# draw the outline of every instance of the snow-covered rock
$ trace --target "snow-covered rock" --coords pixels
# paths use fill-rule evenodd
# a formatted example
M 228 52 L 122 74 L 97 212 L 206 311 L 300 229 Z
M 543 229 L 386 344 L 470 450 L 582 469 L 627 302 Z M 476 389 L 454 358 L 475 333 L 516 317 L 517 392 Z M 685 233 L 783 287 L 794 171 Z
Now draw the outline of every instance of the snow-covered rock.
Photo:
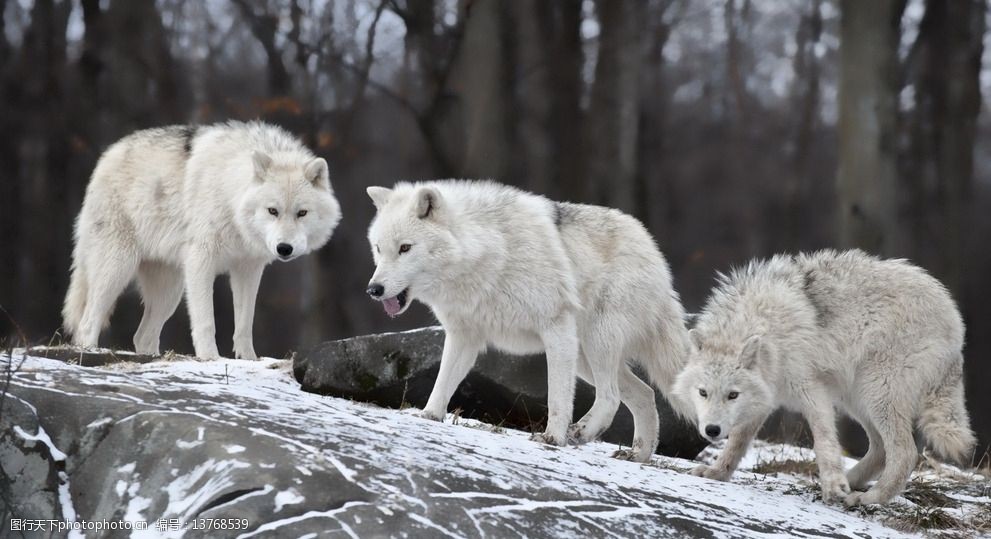
M 407 406 L 422 407 L 427 401 L 437 374 L 444 340 L 443 328 L 437 326 L 404 332 L 367 335 L 323 343 L 294 357 L 293 371 L 303 390 L 396 408 Z M 460 416 L 523 430 L 542 430 L 547 415 L 546 404 L 547 393 L 546 360 L 543 355 L 512 356 L 493 349 L 481 355 L 467 377 L 459 386 L 449 405 L 450 410 L 460 409 Z M 669 456 L 694 458 L 707 444 L 689 423 L 677 417 L 663 396 L 657 391 L 656 400 L 660 421 L 660 433 L 657 452 Z M 633 437 L 633 418 L 625 407 L 621 407 L 612 424 L 602 437 L 603 441 L 629 445 Z M 594 388 L 580 380 L 576 385 L 575 408 L 576 420 L 590 408 L 594 399 Z
M 693 462 L 659 456 L 648 466 L 609 458 L 616 446 L 600 442 L 562 449 L 530 442 L 525 433 L 465 420 L 441 423 L 420 419 L 411 410 L 397 411 L 300 391 L 284 360 L 200 362 L 183 358 L 144 364 L 119 363 L 97 368 L 76 365 L 28 356 L 11 378 L 0 421 L 0 465 L 10 480 L 13 518 L 149 522 L 150 530 L 132 533 L 136 537 L 252 537 L 346 535 L 354 537 L 601 537 L 903 537 L 874 518 L 816 501 L 814 483 L 797 475 L 742 470 L 727 484 L 683 474 Z M 209 518 L 245 519 L 248 529 L 223 532 L 155 526 L 161 518 L 190 526 Z M 759 446 L 750 456 L 754 468 L 775 451 L 807 460 L 807 451 L 779 446 Z M 988 493 L 973 492 L 969 508 L 988 504 Z

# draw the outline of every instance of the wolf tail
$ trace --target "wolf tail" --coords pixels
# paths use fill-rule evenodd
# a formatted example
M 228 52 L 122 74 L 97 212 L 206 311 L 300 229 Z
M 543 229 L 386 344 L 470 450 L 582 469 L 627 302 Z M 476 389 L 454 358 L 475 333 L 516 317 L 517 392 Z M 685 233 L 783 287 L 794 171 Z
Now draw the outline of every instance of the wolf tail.
M 74 253 L 69 286 L 62 311 L 63 327 L 69 335 L 76 335 L 85 309 L 88 290 L 88 282 L 85 269 L 82 264 L 82 254 L 77 237 Z
M 929 394 L 924 401 L 924 408 L 918 424 L 922 434 L 930 447 L 943 458 L 962 465 L 969 464 L 976 441 L 975 435 L 970 428 L 969 416 L 965 405 L 962 373 L 959 366 L 948 374 L 942 385 Z M 958 364 L 962 365 L 962 357 Z
M 640 363 L 652 385 L 659 389 L 675 413 L 682 418 L 694 420 L 694 410 L 691 404 L 682 400 L 673 390 L 673 383 L 677 375 L 684 367 L 687 362 L 690 351 L 690 341 L 683 321 L 681 312 L 677 312 L 676 316 L 655 321 L 658 331 L 657 337 L 653 344 L 653 349 L 647 357 L 641 359 Z

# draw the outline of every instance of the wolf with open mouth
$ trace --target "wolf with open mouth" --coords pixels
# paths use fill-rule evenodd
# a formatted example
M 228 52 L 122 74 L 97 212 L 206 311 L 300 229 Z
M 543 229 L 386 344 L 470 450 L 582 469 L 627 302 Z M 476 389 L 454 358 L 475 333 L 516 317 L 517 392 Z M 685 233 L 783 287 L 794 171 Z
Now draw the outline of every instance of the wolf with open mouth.
M 683 309 L 673 289 L 669 269 L 654 240 L 637 220 L 614 209 L 558 202 L 494 182 L 445 180 L 421 183 L 398 183 L 394 188 L 370 187 L 368 193 L 378 210 L 368 234 L 376 269 L 366 291 L 392 318 L 401 315 L 415 298 L 429 306 L 445 329 L 446 337 L 438 377 L 422 415 L 442 421 L 452 394 L 474 364 L 478 354 L 489 345 L 513 354 L 546 353 L 548 364 L 548 419 L 546 431 L 534 438 L 555 445 L 593 440 L 608 428 L 621 401 L 634 415 L 635 431 L 630 458 L 645 462 L 656 448 L 659 427 L 653 389 L 634 374 L 628 360 L 641 362 L 653 383 L 666 393 L 688 354 L 689 342 L 683 320 Z M 575 374 L 596 386 L 596 399 L 590 411 L 571 427 Z

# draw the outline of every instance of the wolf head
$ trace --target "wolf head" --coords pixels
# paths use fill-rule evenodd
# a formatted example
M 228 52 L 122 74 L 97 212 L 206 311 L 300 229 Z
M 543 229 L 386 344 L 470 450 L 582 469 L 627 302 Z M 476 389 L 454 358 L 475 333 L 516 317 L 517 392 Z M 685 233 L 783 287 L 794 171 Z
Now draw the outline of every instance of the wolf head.
M 693 345 L 690 359 L 686 367 L 677 377 L 674 384 L 674 395 L 683 402 L 692 404 L 696 413 L 695 418 L 700 434 L 711 441 L 715 441 L 727 438 L 736 426 L 756 421 L 762 421 L 774 408 L 774 393 L 765 376 L 763 367 L 767 364 L 774 352 L 769 344 L 759 335 L 752 336 L 738 347 L 715 346 L 709 343 L 695 330 L 690 330 Z
M 457 259 L 458 246 L 449 224 L 451 212 L 437 187 L 426 185 L 398 184 L 395 188 L 369 187 L 367 192 L 377 209 L 377 214 L 370 226 L 368 236 L 376 268 L 366 291 L 374 299 L 381 301 L 387 314 L 393 318 L 405 312 L 412 300 L 433 294 L 443 283 L 441 273 Z
M 255 240 L 255 244 L 267 254 L 283 261 L 288 261 L 321 247 L 328 241 L 341 217 L 340 206 L 333 194 L 326 161 L 321 158 L 314 158 L 300 164 L 298 156 L 269 155 L 256 150 L 252 155 L 252 168 L 253 178 L 241 198 L 236 221 L 247 238 Z

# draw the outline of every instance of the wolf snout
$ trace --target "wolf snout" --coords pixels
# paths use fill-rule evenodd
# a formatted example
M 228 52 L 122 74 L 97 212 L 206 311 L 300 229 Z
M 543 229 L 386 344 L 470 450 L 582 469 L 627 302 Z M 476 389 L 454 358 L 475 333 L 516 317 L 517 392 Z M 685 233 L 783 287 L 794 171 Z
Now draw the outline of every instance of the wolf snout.
M 717 438 L 720 434 L 721 428 L 717 425 L 710 424 L 705 427 L 705 434 L 710 438 Z
M 385 289 L 383 285 L 378 283 L 371 283 L 366 290 L 366 293 L 373 298 L 381 298 L 384 293 Z
M 292 255 L 293 251 L 293 246 L 287 243 L 279 243 L 276 248 L 276 251 L 279 256 L 283 258 L 286 258 Z

